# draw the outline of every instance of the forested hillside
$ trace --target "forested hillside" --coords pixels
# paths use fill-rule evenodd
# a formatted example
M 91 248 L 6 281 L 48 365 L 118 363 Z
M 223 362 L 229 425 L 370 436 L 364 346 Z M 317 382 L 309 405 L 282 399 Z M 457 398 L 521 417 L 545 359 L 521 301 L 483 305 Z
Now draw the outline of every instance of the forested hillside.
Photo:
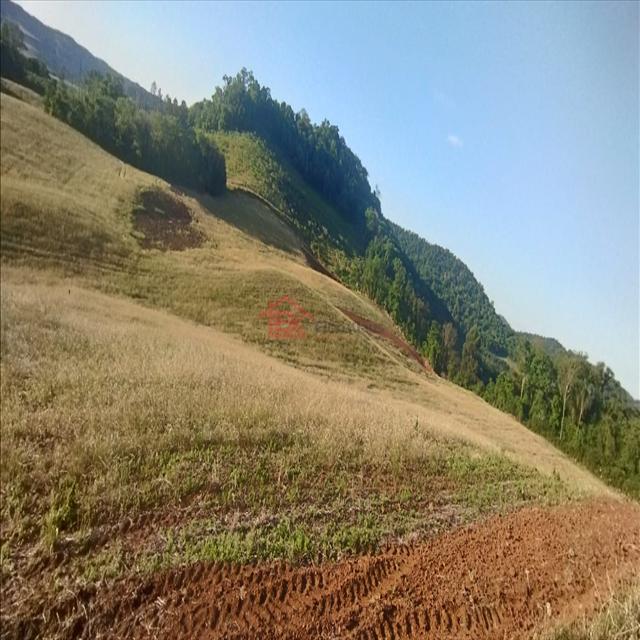
M 370 188 L 367 172 L 358 158 L 347 145 L 338 128 L 325 120 L 320 125 L 312 124 L 306 111 L 302 110 L 296 114 L 288 104 L 272 99 L 269 88 L 261 86 L 250 71 L 244 69 L 234 77 L 224 76 L 224 86 L 217 87 L 211 99 L 197 103 L 191 107 L 191 118 L 196 127 L 211 131 L 222 130 L 252 132 L 278 147 L 309 184 L 320 193 L 353 224 L 361 226 L 364 221 L 364 212 L 370 207 L 380 212 L 380 201 Z
M 526 332 L 518 332 L 519 337 L 530 342 L 534 346 L 540 349 L 552 357 L 560 356 L 566 354 L 566 350 L 559 341 L 553 338 L 546 337 Z
M 478 329 L 485 347 L 498 354 L 505 355 L 508 347 L 508 340 L 514 333 L 501 316 L 497 314 L 492 303 L 487 296 L 482 286 L 476 279 L 470 269 L 449 250 L 428 242 L 416 234 L 391 223 L 391 228 L 400 245 L 415 266 L 418 273 L 446 303 L 454 319 L 466 334 L 475 325 Z
M 370 185 L 365 168 L 334 125 L 326 121 L 315 126 L 303 110 L 296 114 L 290 106 L 272 98 L 269 89 L 260 85 L 251 72 L 244 69 L 234 77 L 225 77 L 223 86 L 216 88 L 212 98 L 191 106 L 166 98 L 153 109 L 140 108 L 125 95 L 119 80 L 92 74 L 77 88 L 51 78 L 20 54 L 21 43 L 13 30 L 2 28 L 3 72 L 17 79 L 38 79 L 31 84 L 44 93 L 45 108 L 123 160 L 181 185 L 216 194 L 226 187 L 226 164 L 233 165 L 235 185 L 249 189 L 273 204 L 297 231 L 318 260 L 347 285 L 366 294 L 387 312 L 411 343 L 422 350 L 436 372 L 471 390 L 548 438 L 614 484 L 636 495 L 640 494 L 640 417 L 610 370 L 603 363 L 593 367 L 583 355 L 559 351 L 550 354 L 514 332 L 498 314 L 470 270 L 452 254 L 385 220 L 378 197 Z

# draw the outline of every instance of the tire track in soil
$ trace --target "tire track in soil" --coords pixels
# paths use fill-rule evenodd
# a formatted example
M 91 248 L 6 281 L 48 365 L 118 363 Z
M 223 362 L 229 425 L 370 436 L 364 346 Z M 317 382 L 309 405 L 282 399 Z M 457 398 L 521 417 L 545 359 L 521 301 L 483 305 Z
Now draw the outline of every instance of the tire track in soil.
M 356 638 L 360 640 L 398 640 L 406 638 L 529 638 L 533 629 L 545 623 L 569 620 L 594 609 L 601 594 L 606 598 L 611 585 L 640 572 L 640 506 L 634 503 L 604 500 L 552 508 L 528 508 L 503 517 L 498 516 L 415 545 L 391 547 L 376 555 L 350 558 L 341 562 L 303 567 L 276 562 L 244 566 L 214 563 L 177 568 L 145 579 L 125 579 L 98 591 L 73 611 L 61 612 L 76 623 L 66 625 L 68 638 L 293 638 Z

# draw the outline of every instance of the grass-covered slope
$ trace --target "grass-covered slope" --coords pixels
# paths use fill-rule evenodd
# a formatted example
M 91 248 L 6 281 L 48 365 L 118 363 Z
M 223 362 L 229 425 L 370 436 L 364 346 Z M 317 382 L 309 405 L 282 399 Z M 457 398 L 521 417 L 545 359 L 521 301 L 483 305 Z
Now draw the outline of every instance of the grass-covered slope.
M 389 320 L 375 308 L 336 283 L 323 295 L 313 289 L 313 279 L 327 279 L 312 271 L 301 279 L 283 269 L 283 263 L 305 264 L 298 237 L 267 207 L 248 195 L 230 193 L 220 197 L 176 195 L 165 182 L 138 171 L 103 152 L 84 137 L 35 108 L 2 95 L 2 181 L 2 259 L 54 268 L 61 274 L 73 274 L 103 290 L 129 296 L 150 305 L 162 307 L 196 321 L 233 332 L 295 362 L 320 367 L 347 366 L 358 370 L 373 369 L 388 356 L 372 348 L 369 342 L 337 308 L 344 306 L 389 326 Z M 144 250 L 143 234 L 135 220 L 142 193 L 158 190 L 186 206 L 199 239 L 198 244 L 180 251 Z M 315 340 L 272 343 L 267 340 L 264 318 L 259 315 L 269 301 L 289 294 L 314 315 Z
M 313 124 L 304 109 L 296 114 L 290 106 L 273 98 L 269 89 L 260 84 L 250 71 L 243 69 L 234 77 L 225 76 L 223 85 L 216 88 L 212 98 L 193 105 L 188 114 L 195 126 L 213 135 L 235 130 L 257 135 L 291 164 L 356 231 L 364 250 L 352 245 L 350 254 L 341 250 L 332 233 L 311 232 L 315 252 L 326 264 L 327 256 L 338 255 L 334 269 L 349 286 L 367 295 L 385 309 L 410 342 L 425 353 L 434 371 L 477 393 L 494 405 L 513 414 L 527 426 L 546 437 L 618 487 L 636 496 L 640 485 L 640 417 L 634 402 L 615 379 L 614 373 L 603 364 L 591 365 L 578 353 L 551 357 L 511 330 L 505 319 L 497 315 L 485 292 L 466 265 L 449 252 L 390 224 L 384 217 L 376 191 L 371 189 L 366 169 L 335 126 L 327 121 Z
M 455 411 L 459 401 L 459 431 L 476 442 L 514 452 L 522 441 L 521 457 L 530 443 L 543 441 L 467 392 L 427 374 L 410 358 L 406 358 L 385 335 L 401 337 L 388 316 L 368 300 L 307 265 L 300 236 L 274 210 L 250 195 L 235 191 L 219 197 L 182 193 L 158 179 L 118 161 L 73 130 L 34 107 L 3 94 L 1 105 L 2 127 L 2 176 L 1 225 L 2 259 L 6 274 L 25 267 L 26 279 L 64 279 L 76 285 L 136 301 L 148 307 L 166 310 L 191 322 L 221 330 L 301 368 L 379 387 L 388 387 L 393 380 L 402 380 L 403 398 Z M 270 340 L 263 312 L 270 301 L 288 294 L 313 315 L 301 340 Z M 165 235 L 171 232 L 180 239 L 187 231 L 178 227 L 177 212 L 187 210 L 190 244 L 174 248 Z M 161 194 L 171 206 L 152 200 L 165 210 L 142 207 L 148 194 Z M 493 419 L 503 422 L 502 433 L 483 429 Z M 468 423 L 461 417 L 475 411 L 487 418 Z M 362 318 L 372 330 L 357 326 L 345 313 Z M 150 249 L 144 234 L 156 234 Z M 445 430 L 455 432 L 455 420 Z M 541 465 L 550 472 L 553 465 Z
M 433 246 L 414 235 L 396 229 L 383 217 L 377 192 L 371 189 L 366 169 L 331 122 L 312 123 L 304 110 L 296 114 L 285 102 L 277 102 L 246 68 L 216 88 L 212 98 L 188 107 L 166 98 L 153 112 L 137 109 L 113 79 L 94 77 L 82 87 L 70 89 L 19 53 L 20 34 L 2 29 L 3 69 L 20 82 L 31 79 L 36 89 L 45 90 L 45 110 L 71 125 L 125 162 L 190 187 L 220 195 L 226 183 L 225 161 L 215 142 L 217 137 L 233 167 L 232 184 L 249 191 L 259 201 L 250 207 L 235 194 L 221 199 L 186 203 L 184 195 L 170 196 L 166 189 L 140 188 L 128 203 L 130 225 L 138 246 L 130 256 L 136 265 L 132 279 L 129 261 L 118 284 L 105 278 L 109 286 L 207 322 L 228 324 L 231 329 L 259 343 L 264 329 L 251 333 L 256 319 L 239 321 L 235 282 L 228 297 L 223 287 L 235 277 L 198 284 L 195 289 L 212 293 L 211 286 L 223 286 L 215 309 L 206 300 L 183 297 L 204 270 L 195 268 L 184 281 L 185 267 L 193 256 L 212 258 L 206 214 L 213 212 L 246 235 L 271 245 L 271 233 L 260 232 L 266 219 L 291 227 L 297 248 L 293 252 L 315 270 L 368 297 L 389 315 L 375 311 L 382 323 L 326 298 L 328 317 L 304 311 L 306 319 L 319 318 L 322 329 L 312 347 L 287 348 L 262 340 L 263 346 L 300 365 L 320 367 L 355 363 L 332 346 L 346 343 L 332 334 L 344 333 L 346 318 L 365 330 L 375 355 L 423 368 L 425 356 L 434 372 L 470 389 L 501 410 L 507 411 L 618 487 L 636 496 L 640 485 L 640 420 L 636 405 L 604 364 L 591 366 L 583 355 L 569 353 L 551 357 L 511 330 L 466 266 L 446 250 Z M 262 284 L 265 268 L 256 273 L 259 292 L 249 292 L 249 306 L 282 288 L 281 278 L 267 277 L 272 287 Z M 176 296 L 168 296 L 161 288 L 162 280 L 177 283 Z M 377 366 L 363 354 L 359 359 L 375 378 Z M 174 260 L 169 250 L 183 250 L 189 260 Z M 348 290 L 331 285 L 323 289 L 327 295 Z M 280 247 L 277 230 L 274 246 L 286 254 L 289 244 Z M 150 248 L 164 253 L 164 261 L 147 252 Z M 27 98 L 26 94 L 9 89 L 15 96 Z M 246 213 L 263 208 L 265 215 Z M 350 302 L 364 299 L 351 293 Z M 147 278 L 139 277 L 150 264 Z
M 202 560 L 246 561 L 283 556 L 297 561 L 356 552 L 386 540 L 422 537 L 485 513 L 512 509 L 525 503 L 562 501 L 581 493 L 607 493 L 607 488 L 540 438 L 472 394 L 429 374 L 397 344 L 401 336 L 387 315 L 366 299 L 308 265 L 300 232 L 279 213 L 249 194 L 232 191 L 220 198 L 185 193 L 110 156 L 76 132 L 35 107 L 3 94 L 1 102 L 2 192 L 0 206 L 2 288 L 0 372 L 2 403 L 1 525 L 2 617 L 12 623 L 16 604 L 31 626 L 9 628 L 38 635 L 42 593 L 63 597 L 69 587 L 93 587 L 99 580 Z M 270 340 L 263 312 L 271 300 L 288 294 L 313 315 L 301 339 Z

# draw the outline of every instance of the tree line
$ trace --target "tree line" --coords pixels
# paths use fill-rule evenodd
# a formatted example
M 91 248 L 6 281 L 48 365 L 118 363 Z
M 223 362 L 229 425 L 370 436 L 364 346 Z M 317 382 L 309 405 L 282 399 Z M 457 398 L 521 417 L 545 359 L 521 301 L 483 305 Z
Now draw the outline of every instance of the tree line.
M 190 123 L 188 109 L 185 103 L 177 105 L 168 98 L 162 109 L 145 110 L 139 107 L 129 98 L 124 95 L 121 82 L 112 76 L 102 76 L 91 72 L 80 89 L 70 88 L 63 82 L 57 82 L 49 86 L 44 99 L 46 110 L 86 135 L 106 150 L 132 165 L 172 182 L 213 194 L 222 193 L 226 184 L 226 173 L 224 157 L 209 137 L 196 130 Z
M 18 26 L 11 22 L 4 20 L 0 26 L 0 70 L 2 76 L 25 86 L 39 93 L 44 91 L 49 81 L 49 74 L 46 66 L 36 58 L 27 57 L 21 53 L 24 48 L 24 40 L 22 32 Z
M 567 351 L 553 358 L 524 339 L 517 343 L 515 366 L 503 371 L 480 390 L 481 395 L 495 406 L 511 414 L 614 485 L 640 498 L 640 413 L 611 371 L 604 363 L 590 364 L 585 354 Z
M 498 360 L 481 347 L 480 333 L 475 326 L 466 334 L 460 356 L 456 349 L 455 327 L 432 322 L 422 350 L 436 372 L 473 391 L 497 408 L 508 413 L 582 463 L 608 482 L 635 496 L 640 498 L 640 412 L 605 363 L 590 364 L 585 354 L 563 351 L 552 357 L 523 337 L 517 336 L 510 341 L 508 358 Z
M 210 138 L 192 126 L 186 102 L 180 104 L 168 97 L 153 109 L 144 109 L 124 94 L 121 80 L 111 75 L 103 76 L 95 72 L 89 73 L 80 87 L 70 85 L 62 79 L 52 78 L 43 63 L 36 63 L 22 54 L 24 43 L 19 28 L 8 22 L 3 22 L 1 30 L 2 40 L 2 75 L 27 85 L 44 94 L 44 104 L 46 111 L 73 127 L 117 157 L 139 168 L 181 185 L 214 194 L 222 192 L 226 185 L 226 171 L 224 157 Z

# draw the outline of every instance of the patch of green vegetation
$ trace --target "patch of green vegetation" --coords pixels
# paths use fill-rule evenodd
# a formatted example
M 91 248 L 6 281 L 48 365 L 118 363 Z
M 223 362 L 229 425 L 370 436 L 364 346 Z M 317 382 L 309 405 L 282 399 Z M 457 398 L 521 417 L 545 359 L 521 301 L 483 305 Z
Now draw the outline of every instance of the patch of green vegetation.
M 566 490 L 563 483 L 557 474 L 548 477 L 537 473 L 533 468 L 519 467 L 502 455 L 494 454 L 476 456 L 452 454 L 447 460 L 448 472 L 460 487 L 461 499 L 465 506 L 479 510 L 512 508 L 516 504 L 524 504 L 533 500 L 541 500 L 545 502 L 556 503 L 566 498 Z
M 61 532 L 73 528 L 77 525 L 78 519 L 79 506 L 76 493 L 76 480 L 68 477 L 64 477 L 59 481 L 57 489 L 52 490 L 49 510 L 45 516 L 42 528 L 42 535 L 44 543 L 48 547 L 52 549 Z
M 394 487 L 390 479 L 383 480 L 385 486 L 359 493 L 347 479 L 357 473 L 357 467 L 345 469 L 345 473 L 325 480 L 324 491 L 314 491 L 303 483 L 287 493 L 284 501 L 274 500 L 268 489 L 274 481 L 263 475 L 262 491 L 256 492 L 254 483 L 248 479 L 260 474 L 243 468 L 241 495 L 250 497 L 232 503 L 234 513 L 245 513 L 245 524 L 230 525 L 221 520 L 195 522 L 180 530 L 167 532 L 163 550 L 140 554 L 134 562 L 139 571 L 147 571 L 204 560 L 245 563 L 257 560 L 284 559 L 296 562 L 335 560 L 342 555 L 376 551 L 382 542 L 398 540 L 409 534 L 419 538 L 473 520 L 483 513 L 510 510 L 519 505 L 534 503 L 555 504 L 570 497 L 560 480 L 539 477 L 497 456 L 477 458 L 452 454 L 450 458 L 444 455 L 421 467 L 431 482 L 421 484 L 419 475 L 408 466 L 397 467 L 391 477 L 405 480 Z M 433 473 L 448 471 L 457 482 L 438 488 L 433 482 Z M 313 474 L 313 469 L 305 467 L 302 476 Z M 276 514 L 285 512 L 293 515 L 280 519 Z M 381 469 L 370 469 L 371 473 L 380 477 Z M 266 518 L 269 524 L 255 524 Z M 232 473 L 234 484 L 239 476 Z
M 319 561 L 336 559 L 345 554 L 361 553 L 375 550 L 382 540 L 391 536 L 397 530 L 388 522 L 383 525 L 371 515 L 359 518 L 355 523 L 335 523 L 321 527 L 308 523 L 296 522 L 286 516 L 272 525 L 260 525 L 208 535 L 197 534 L 194 530 L 183 532 L 176 537 L 169 535 L 162 551 L 142 554 L 134 560 L 137 571 L 150 572 L 167 567 L 203 561 L 217 561 L 241 563 L 264 560 L 287 560 L 293 562 Z
M 153 307 L 166 309 L 182 317 L 241 336 L 243 340 L 258 345 L 267 352 L 290 362 L 312 367 L 327 364 L 339 365 L 343 373 L 373 374 L 388 363 L 379 351 L 373 350 L 367 338 L 322 297 L 290 275 L 274 269 L 261 269 L 239 272 L 219 272 L 185 267 L 177 258 L 157 255 L 145 262 L 145 268 L 129 272 L 116 272 L 95 282 L 97 286 L 106 292 L 123 294 Z M 270 302 L 288 296 L 313 317 L 302 322 L 304 339 L 273 340 L 268 333 L 268 321 L 263 315 Z
M 80 574 L 83 580 L 88 583 L 94 583 L 118 577 L 124 574 L 130 568 L 123 548 L 121 542 L 116 540 L 109 548 L 89 556 L 85 559 L 80 560 L 82 569 Z
M 243 133 L 232 131 L 219 131 L 209 134 L 225 157 L 229 187 L 241 188 L 262 198 L 275 208 L 284 219 L 301 233 L 316 254 L 328 261 L 331 250 L 350 253 L 352 248 L 361 245 L 357 229 L 347 221 L 313 189 L 308 186 L 296 170 L 285 158 L 263 140 L 252 133 Z
M 316 461 L 321 451 L 316 446 L 305 448 L 297 438 L 273 432 L 259 439 L 260 445 L 252 448 L 247 440 L 241 450 L 237 443 L 227 443 L 201 457 L 193 452 L 179 458 L 171 456 L 166 459 L 164 480 L 179 491 L 183 471 L 192 483 L 195 476 L 205 481 L 207 468 L 216 479 L 199 487 L 208 494 L 203 509 L 216 515 L 203 519 L 187 520 L 186 524 L 167 529 L 151 547 L 125 553 L 119 543 L 78 562 L 86 579 L 118 576 L 131 569 L 144 572 L 202 561 L 246 563 L 258 560 L 284 559 L 294 562 L 334 560 L 344 555 L 376 551 L 382 543 L 396 541 L 405 537 L 423 538 L 475 519 L 481 514 L 512 509 L 520 505 L 535 503 L 554 504 L 571 496 L 561 482 L 543 478 L 497 456 L 484 457 L 456 454 L 445 449 L 422 461 L 389 462 L 387 466 L 367 463 L 359 453 L 346 452 L 343 460 L 328 467 L 327 460 Z M 363 467 L 374 482 L 363 481 Z

